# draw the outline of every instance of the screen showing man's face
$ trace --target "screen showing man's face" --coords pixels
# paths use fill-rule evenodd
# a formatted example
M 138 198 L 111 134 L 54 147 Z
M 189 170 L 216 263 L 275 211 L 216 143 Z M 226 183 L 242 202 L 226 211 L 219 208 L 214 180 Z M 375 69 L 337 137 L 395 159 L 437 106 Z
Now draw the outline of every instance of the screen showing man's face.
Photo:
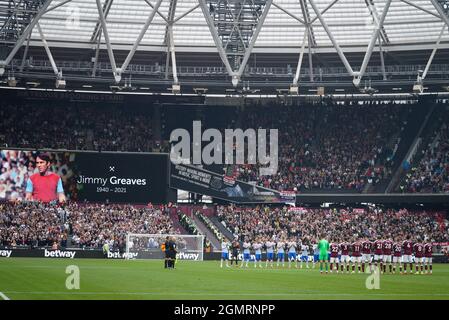
M 39 171 L 39 173 L 43 174 L 47 171 L 50 166 L 50 162 L 48 162 L 37 157 L 36 165 Z

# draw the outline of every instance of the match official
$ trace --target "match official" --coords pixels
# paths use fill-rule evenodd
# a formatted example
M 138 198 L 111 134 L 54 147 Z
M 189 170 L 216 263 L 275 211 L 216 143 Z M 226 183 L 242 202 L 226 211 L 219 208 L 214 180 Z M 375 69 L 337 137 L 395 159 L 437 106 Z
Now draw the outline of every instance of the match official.
M 163 253 L 164 251 L 165 256 L 164 263 L 164 268 L 168 268 L 169 264 L 169 254 L 168 249 L 169 237 L 167 236 L 164 243 L 161 244 L 161 249 Z
M 240 246 L 240 244 L 238 240 L 238 237 L 235 237 L 233 242 L 232 243 L 232 252 L 231 267 L 234 261 L 237 267 L 238 265 L 238 258 Z
M 169 238 L 166 249 L 167 252 L 168 250 L 168 255 L 169 259 L 168 260 L 168 268 L 174 269 L 175 268 L 176 256 L 177 251 L 176 248 L 176 244 L 175 239 L 176 238 L 172 237 L 170 238 Z

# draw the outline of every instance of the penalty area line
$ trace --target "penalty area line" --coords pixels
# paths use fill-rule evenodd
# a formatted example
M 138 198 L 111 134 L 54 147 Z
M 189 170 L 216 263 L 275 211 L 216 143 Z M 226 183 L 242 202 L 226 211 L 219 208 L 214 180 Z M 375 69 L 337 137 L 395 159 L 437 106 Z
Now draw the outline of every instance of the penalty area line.
M 11 299 L 1 292 L 0 293 L 0 297 L 4 300 L 11 300 Z

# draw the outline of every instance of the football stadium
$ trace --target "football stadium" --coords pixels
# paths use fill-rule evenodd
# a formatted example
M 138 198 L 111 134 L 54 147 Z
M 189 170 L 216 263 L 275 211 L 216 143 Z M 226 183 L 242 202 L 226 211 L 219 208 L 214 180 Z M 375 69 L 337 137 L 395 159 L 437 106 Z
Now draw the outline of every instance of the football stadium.
M 449 0 L 0 0 L 0 300 L 436 300 L 449 300 Z M 268 305 L 236 305 L 214 311 L 234 315 L 263 313 Z M 180 314 L 204 315 L 200 309 L 181 309 Z

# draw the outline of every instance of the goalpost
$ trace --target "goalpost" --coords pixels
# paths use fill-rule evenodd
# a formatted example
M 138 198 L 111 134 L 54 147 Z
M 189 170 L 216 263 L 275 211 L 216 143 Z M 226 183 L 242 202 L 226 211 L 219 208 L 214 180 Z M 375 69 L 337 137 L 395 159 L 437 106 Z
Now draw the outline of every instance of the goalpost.
M 164 259 L 165 255 L 160 246 L 166 241 L 167 236 L 175 239 L 177 253 L 176 258 L 180 260 L 203 261 L 203 253 L 204 235 L 192 235 L 170 234 L 144 234 L 128 233 L 126 237 L 126 250 L 125 259 Z

